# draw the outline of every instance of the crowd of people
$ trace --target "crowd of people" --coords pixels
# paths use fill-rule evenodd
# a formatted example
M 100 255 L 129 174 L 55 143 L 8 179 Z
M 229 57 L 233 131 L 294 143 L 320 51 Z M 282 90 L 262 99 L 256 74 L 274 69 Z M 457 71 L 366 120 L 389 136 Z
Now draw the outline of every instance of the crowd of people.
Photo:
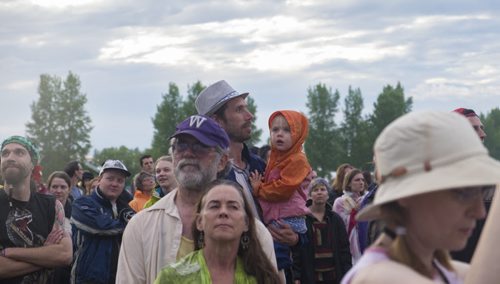
M 111 157 L 101 166 L 97 176 L 83 170 L 80 161 L 71 161 L 62 170 L 51 173 L 45 184 L 34 185 L 32 179 L 39 174 L 39 155 L 37 147 L 26 137 L 10 136 L 1 145 L 0 236 L 0 283 L 331 283 L 397 283 L 403 280 L 412 283 L 464 283 L 468 274 L 482 276 L 484 281 L 493 280 L 488 273 L 477 273 L 484 267 L 478 264 L 495 258 L 486 247 L 490 242 L 480 243 L 482 254 L 476 255 L 471 269 L 469 265 L 480 237 L 500 230 L 493 221 L 484 226 L 484 220 L 493 201 L 494 188 L 500 181 L 500 163 L 489 156 L 482 142 L 487 136 L 479 118 L 473 110 L 460 108 L 452 112 L 425 111 L 407 114 L 388 125 L 377 139 L 374 146 L 374 173 L 363 171 L 349 164 L 340 164 L 332 181 L 318 177 L 303 150 L 308 133 L 308 119 L 302 113 L 291 110 L 278 110 L 269 117 L 270 144 L 256 151 L 247 146 L 254 118 L 246 103 L 247 93 L 238 93 L 224 79 L 205 88 L 195 100 L 197 113 L 180 122 L 170 137 L 170 152 L 156 159 L 148 154 L 140 157 L 141 170 L 133 176 L 124 163 Z M 133 180 L 133 192 L 127 192 L 124 185 L 130 176 Z

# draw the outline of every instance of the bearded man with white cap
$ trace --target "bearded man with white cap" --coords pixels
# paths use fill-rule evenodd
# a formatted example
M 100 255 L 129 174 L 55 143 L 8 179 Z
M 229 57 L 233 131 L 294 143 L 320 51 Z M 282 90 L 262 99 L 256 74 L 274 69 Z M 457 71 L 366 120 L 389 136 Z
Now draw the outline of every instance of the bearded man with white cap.
M 372 204 L 360 211 L 356 218 L 361 221 L 379 219 L 387 223 L 384 232 L 343 279 L 341 283 L 399 283 L 403 281 L 411 283 L 462 283 L 468 270 L 467 264 L 451 260 L 449 252 L 463 248 L 476 225 L 477 220 L 484 218 L 486 214 L 483 202 L 483 195 L 489 193 L 500 181 L 500 162 L 490 157 L 487 151 L 466 119 L 455 113 L 428 111 L 407 114 L 394 121 L 384 129 L 375 142 L 374 149 L 379 187 Z

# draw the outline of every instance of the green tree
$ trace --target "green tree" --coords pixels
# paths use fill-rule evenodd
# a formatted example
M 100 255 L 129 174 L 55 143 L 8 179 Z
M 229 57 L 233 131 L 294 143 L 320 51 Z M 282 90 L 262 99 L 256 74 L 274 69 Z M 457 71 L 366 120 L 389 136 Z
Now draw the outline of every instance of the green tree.
M 413 103 L 412 97 L 405 99 L 404 90 L 399 81 L 395 88 L 390 85 L 384 86 L 382 93 L 378 96 L 377 100 L 374 104 L 374 111 L 372 115 L 371 120 L 375 136 L 373 139 L 375 139 L 384 128 L 391 122 L 402 115 L 411 111 Z
M 486 135 L 487 135 L 484 141 L 484 145 L 488 150 L 491 156 L 500 161 L 500 110 L 498 107 L 493 109 L 485 115 L 481 114 L 480 118 L 485 128 Z
M 175 126 L 185 117 L 180 107 L 182 104 L 182 99 L 179 93 L 179 89 L 175 83 L 170 83 L 168 93 L 162 95 L 163 99 L 160 105 L 157 106 L 157 112 L 152 120 L 154 128 L 154 132 L 151 153 L 155 157 L 167 154 L 170 146 L 169 138 L 175 131 Z
M 362 113 L 364 105 L 360 88 L 353 90 L 350 86 L 347 95 L 344 101 L 344 108 L 343 112 L 344 116 L 344 120 L 341 124 L 340 132 L 341 142 L 345 156 L 343 160 L 361 169 L 365 169 L 368 162 L 372 161 L 371 144 L 367 135 L 368 127 L 368 122 L 362 117 Z
M 199 80 L 192 85 L 188 85 L 188 89 L 187 92 L 188 92 L 186 100 L 184 100 L 182 104 L 183 116 L 185 118 L 198 113 L 197 112 L 195 105 L 196 98 L 197 98 L 199 94 L 205 87 Z
M 178 123 L 189 116 L 197 113 L 195 106 L 195 100 L 199 94 L 205 87 L 199 80 L 192 85 L 188 85 L 187 96 L 185 99 L 179 94 L 179 89 L 175 83 L 170 83 L 168 93 L 164 94 L 161 104 L 157 106 L 157 111 L 152 120 L 154 128 L 154 132 L 152 145 L 150 153 L 155 157 L 167 154 L 170 144 L 168 138 L 175 132 L 175 128 Z M 256 143 L 259 141 L 262 130 L 258 129 L 254 126 L 252 126 L 253 134 L 250 143 Z M 255 116 L 257 108 L 252 98 L 248 97 L 248 108 Z
M 87 101 L 86 95 L 80 91 L 81 84 L 79 77 L 70 71 L 63 83 L 59 77 L 42 74 L 40 77 L 40 82 L 38 90 L 39 95 L 39 99 L 31 105 L 32 116 L 30 121 L 26 124 L 27 134 L 40 148 L 41 152 L 41 164 L 44 168 L 44 172 L 48 174 L 56 170 L 61 170 L 70 160 L 83 160 L 88 153 L 91 147 L 90 138 L 90 132 L 92 129 L 90 117 L 85 109 L 85 105 Z
M 309 134 L 305 144 L 305 150 L 311 166 L 316 170 L 319 176 L 329 178 L 331 172 L 335 171 L 337 163 L 339 165 L 339 160 L 343 155 L 339 142 L 337 138 L 338 132 L 334 118 L 338 110 L 338 103 L 340 95 L 337 89 L 333 94 L 331 88 L 327 88 L 324 84 L 319 83 L 316 86 L 308 88 L 308 95 L 306 105 L 309 111 Z
M 246 143 L 250 146 L 258 144 L 260 142 L 260 138 L 263 130 L 259 128 L 258 129 L 254 122 L 252 126 L 252 135 L 249 141 Z M 248 108 L 250 112 L 254 115 L 254 121 L 257 119 L 257 114 L 256 116 L 257 110 L 257 104 L 256 106 L 255 101 L 252 97 L 248 96 L 247 99 Z

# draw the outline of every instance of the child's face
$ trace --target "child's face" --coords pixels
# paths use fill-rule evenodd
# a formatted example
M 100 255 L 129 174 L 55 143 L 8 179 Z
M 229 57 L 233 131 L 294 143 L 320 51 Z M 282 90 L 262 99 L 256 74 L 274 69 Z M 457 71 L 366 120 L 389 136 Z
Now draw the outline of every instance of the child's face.
M 289 125 L 285 118 L 280 115 L 275 117 L 273 121 L 272 121 L 270 134 L 271 138 L 271 145 L 276 149 L 283 152 L 289 150 L 292 145 L 292 138 Z

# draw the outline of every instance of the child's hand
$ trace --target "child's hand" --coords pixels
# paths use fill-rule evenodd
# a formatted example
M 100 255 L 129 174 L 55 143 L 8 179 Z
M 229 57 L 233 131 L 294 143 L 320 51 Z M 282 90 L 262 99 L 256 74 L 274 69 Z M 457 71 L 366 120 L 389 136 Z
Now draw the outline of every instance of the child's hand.
M 251 185 L 252 185 L 254 195 L 257 196 L 258 191 L 260 186 L 262 183 L 262 175 L 256 170 L 254 170 L 254 171 L 250 173 L 250 177 L 249 177 Z

